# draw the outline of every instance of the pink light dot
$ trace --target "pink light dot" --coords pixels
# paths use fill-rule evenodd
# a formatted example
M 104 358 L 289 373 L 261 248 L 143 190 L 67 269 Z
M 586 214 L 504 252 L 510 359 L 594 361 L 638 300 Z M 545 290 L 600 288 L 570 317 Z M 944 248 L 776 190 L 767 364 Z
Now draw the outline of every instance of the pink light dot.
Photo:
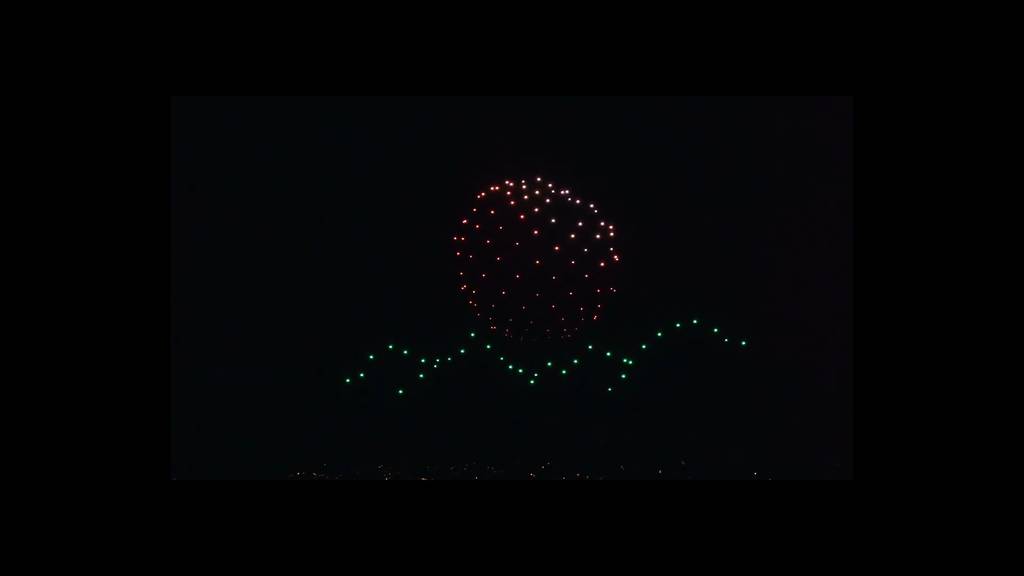
M 605 266 L 605 262 L 603 261 L 602 260 L 599 264 L 600 267 L 604 267 Z
M 526 218 L 524 214 L 520 214 L 519 216 L 521 220 Z
M 539 208 L 535 207 L 534 210 L 535 213 L 538 213 L 539 212 Z
M 579 227 L 582 227 L 583 226 L 583 222 L 581 221 L 579 221 L 578 224 Z
M 539 235 L 539 230 L 535 229 L 533 231 L 533 235 Z
M 468 219 L 464 219 L 461 223 L 463 224 L 467 224 L 468 223 Z
M 554 250 L 557 251 L 561 250 L 560 249 L 560 247 L 556 245 L 555 247 L 554 245 Z

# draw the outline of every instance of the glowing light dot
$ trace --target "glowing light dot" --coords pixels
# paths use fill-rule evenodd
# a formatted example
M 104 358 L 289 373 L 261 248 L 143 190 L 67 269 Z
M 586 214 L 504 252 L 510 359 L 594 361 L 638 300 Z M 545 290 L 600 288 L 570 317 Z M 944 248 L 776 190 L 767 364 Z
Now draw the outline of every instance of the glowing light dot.
M 345 383 L 349 383 L 351 382 L 351 378 L 345 378 Z
M 421 358 L 420 362 L 422 363 L 426 363 L 426 358 Z
M 599 240 L 601 238 L 600 234 L 596 234 L 595 237 L 595 238 Z
M 420 379 L 424 379 L 425 378 L 425 374 L 423 373 L 419 373 L 418 376 Z
M 606 262 L 603 261 L 599 262 L 599 264 L 600 267 L 604 267 Z
M 391 344 L 390 344 L 387 346 L 388 350 L 393 350 L 394 346 Z
M 402 354 L 404 355 L 408 355 L 408 350 L 402 350 Z
M 521 368 L 517 369 L 517 371 L 520 375 L 521 374 L 523 373 L 523 370 L 523 369 Z
M 730 339 L 726 338 L 725 337 L 724 342 L 728 342 L 729 340 Z
M 578 224 L 579 227 L 582 227 L 583 226 L 583 222 L 581 221 L 579 221 Z
M 621 373 L 620 377 L 622 378 L 620 379 L 626 379 L 627 377 L 626 373 Z
M 659 331 L 659 332 L 656 333 L 656 336 L 660 338 L 661 337 L 663 336 L 663 333 Z
M 461 354 L 465 354 L 465 349 L 463 348 L 459 350 L 460 355 Z
M 472 332 L 469 334 L 470 338 L 474 338 L 475 336 L 475 332 Z
M 693 319 L 691 323 L 695 325 L 698 324 L 698 320 L 697 319 Z
M 572 362 L 574 365 L 578 365 L 578 359 L 574 359 L 576 358 L 572 359 Z
M 745 340 L 743 341 L 741 341 L 740 344 L 742 346 L 746 346 L 746 344 L 747 344 Z
M 608 392 L 612 392 L 612 387 L 608 387 L 607 390 Z
M 613 352 L 610 351 L 606 352 L 606 354 L 607 357 L 611 357 Z
M 552 218 L 550 222 L 553 224 L 556 223 L 556 219 Z
M 365 377 L 365 373 L 361 372 L 357 374 L 359 378 L 363 378 Z
M 462 224 L 466 224 L 468 223 L 468 219 L 464 219 L 462 222 Z
M 587 348 L 588 350 L 592 350 L 593 348 L 593 346 L 592 345 L 588 345 Z
M 397 393 L 400 395 L 404 395 L 404 390 L 402 389 L 398 389 Z
M 371 361 L 374 360 L 375 356 L 373 354 L 369 354 L 371 355 L 368 355 L 368 359 Z
M 534 383 L 535 385 L 535 380 L 531 379 L 529 380 L 529 384 L 533 385 Z
M 514 367 L 511 363 L 509 366 L 508 364 L 508 369 L 511 370 L 515 369 L 514 368 Z
M 716 327 L 717 328 L 713 328 L 713 332 L 716 333 L 718 333 L 719 329 Z
M 676 328 L 681 328 L 682 323 L 677 322 L 675 325 Z
M 489 344 L 488 343 L 485 347 L 485 349 L 489 350 L 491 349 L 491 345 Z
M 553 365 L 554 364 L 550 361 L 549 361 L 546 363 L 547 367 L 552 367 Z
M 641 344 L 641 349 L 646 349 L 646 344 Z

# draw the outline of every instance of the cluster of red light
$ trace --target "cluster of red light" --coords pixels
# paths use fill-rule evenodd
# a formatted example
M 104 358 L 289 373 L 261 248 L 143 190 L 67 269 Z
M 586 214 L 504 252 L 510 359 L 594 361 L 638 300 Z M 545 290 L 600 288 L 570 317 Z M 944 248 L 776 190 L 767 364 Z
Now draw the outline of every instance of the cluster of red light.
M 475 314 L 494 333 L 521 341 L 552 338 L 567 339 L 579 333 L 585 324 L 598 321 L 605 311 L 604 298 L 616 291 L 613 278 L 620 256 L 613 244 L 617 229 L 601 217 L 593 203 L 585 202 L 568 191 L 538 177 L 534 180 L 506 181 L 477 194 L 469 216 L 461 220 L 458 234 L 454 235 L 455 255 L 459 261 L 459 288 Z

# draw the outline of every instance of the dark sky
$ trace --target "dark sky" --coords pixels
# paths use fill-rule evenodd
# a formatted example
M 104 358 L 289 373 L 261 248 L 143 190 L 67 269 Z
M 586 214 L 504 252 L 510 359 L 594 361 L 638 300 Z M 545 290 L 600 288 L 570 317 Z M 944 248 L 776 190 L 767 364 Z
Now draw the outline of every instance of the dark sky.
M 172 476 L 178 478 L 282 478 L 295 471 L 385 463 L 416 465 L 474 460 L 498 464 L 551 459 L 591 468 L 619 461 L 646 463 L 686 459 L 695 478 L 748 478 L 755 471 L 778 478 L 851 478 L 852 467 L 852 98 L 176 98 L 171 101 L 171 244 Z M 448 354 L 479 327 L 458 294 L 450 239 L 476 193 L 497 182 L 540 175 L 599 204 L 621 229 L 618 247 L 625 256 L 618 293 L 600 327 L 585 337 L 609 349 L 628 350 L 671 322 L 698 317 L 752 343 L 742 352 L 700 335 L 679 336 L 647 355 L 616 394 L 599 394 L 606 375 L 590 372 L 564 384 L 527 388 L 481 357 L 465 363 L 448 378 L 418 388 L 398 370 L 354 387 L 341 384 L 366 357 L 392 340 L 428 354 Z M 541 344 L 517 352 L 533 361 L 565 353 L 560 348 Z M 402 385 L 411 392 L 399 399 L 393 391 Z

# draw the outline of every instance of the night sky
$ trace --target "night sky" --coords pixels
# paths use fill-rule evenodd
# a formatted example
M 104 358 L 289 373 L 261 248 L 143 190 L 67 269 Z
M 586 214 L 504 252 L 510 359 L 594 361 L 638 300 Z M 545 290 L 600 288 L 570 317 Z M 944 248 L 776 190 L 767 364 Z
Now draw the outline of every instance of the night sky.
M 594 476 L 655 478 L 670 465 L 675 477 L 702 479 L 852 479 L 852 98 L 713 98 L 174 98 L 171 102 L 171 477 L 177 479 L 282 479 L 319 471 L 350 478 L 385 465 L 399 477 L 470 463 L 493 466 L 510 479 L 545 462 Z M 467 302 L 458 273 L 468 271 L 455 252 L 480 193 L 505 183 L 539 178 L 600 209 L 599 218 L 615 225 L 614 295 L 585 296 L 587 306 L 602 303 L 600 319 L 581 323 L 572 339 L 524 337 L 494 333 Z M 513 358 L 517 368 L 557 364 L 532 385 L 497 357 Z M 546 251 L 572 226 L 561 221 L 544 230 Z M 558 328 L 560 315 L 525 315 L 545 327 Z M 506 242 L 489 257 L 525 258 Z M 569 256 L 546 263 L 556 275 L 567 272 Z

